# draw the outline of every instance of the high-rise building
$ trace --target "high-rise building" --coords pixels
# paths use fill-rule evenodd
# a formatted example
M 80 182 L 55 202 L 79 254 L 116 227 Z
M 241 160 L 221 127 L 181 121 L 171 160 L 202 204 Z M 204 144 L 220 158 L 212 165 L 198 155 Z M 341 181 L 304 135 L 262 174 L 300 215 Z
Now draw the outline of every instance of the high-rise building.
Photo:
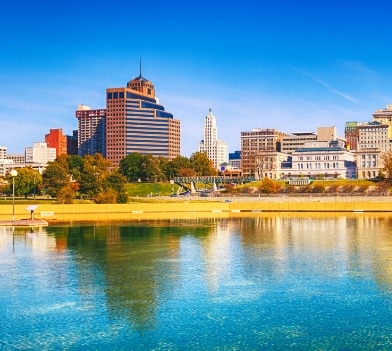
M 73 130 L 73 134 L 71 135 L 67 135 L 67 154 L 70 155 L 78 155 L 78 130 Z
M 209 109 L 209 114 L 205 117 L 204 130 L 204 139 L 200 141 L 199 146 L 199 151 L 206 153 L 208 158 L 214 163 L 214 166 L 217 170 L 222 163 L 228 163 L 228 147 L 226 142 L 222 140 L 218 140 L 217 135 L 217 128 L 216 119 L 213 114 L 211 109 Z
M 372 121 L 368 122 L 346 122 L 345 131 L 345 136 L 347 140 L 347 145 L 350 150 L 355 151 L 357 166 L 357 175 L 359 179 L 365 179 L 376 178 L 383 167 L 384 166 L 382 156 L 383 153 L 392 151 L 392 105 L 390 104 L 384 109 L 378 109 L 374 112 Z
M 313 132 L 296 132 L 282 137 L 281 148 L 281 152 L 291 154 L 298 148 L 302 147 L 305 143 L 313 141 L 317 141 L 317 134 Z
M 276 151 L 281 152 L 281 144 L 282 138 L 288 135 L 275 129 L 265 129 L 255 128 L 251 131 L 245 132 L 241 132 L 241 167 L 244 175 L 254 175 L 258 172 L 256 172 L 259 154 L 265 155 L 268 152 L 276 153 Z
M 45 134 L 45 141 L 48 147 L 51 148 L 55 148 L 56 150 L 56 157 L 57 157 L 63 154 L 67 154 L 67 140 L 66 135 L 63 134 L 62 129 L 50 129 L 49 134 Z
M 6 158 L 7 152 L 7 147 L 5 146 L 0 146 L 0 161 L 4 160 Z
M 9 158 L 9 157 L 7 154 L 7 147 L 5 146 L 0 146 L 0 177 L 4 177 L 15 165 L 13 160 Z
M 358 146 L 357 150 L 360 150 L 377 148 L 383 151 L 390 151 L 390 134 L 392 130 L 392 124 L 385 124 L 381 122 L 373 120 L 372 122 L 367 122 L 361 123 L 357 125 L 358 133 Z
M 386 124 L 391 125 L 392 123 L 392 104 L 386 105 L 386 108 L 384 109 L 377 109 L 373 114 L 373 121 L 377 121 L 383 124 Z
M 358 150 L 359 128 L 358 127 L 361 123 L 354 121 L 350 121 L 345 123 L 345 137 L 347 141 L 347 149 L 348 149 L 353 151 Z
M 165 110 L 155 95 L 155 89 L 152 82 L 143 77 L 140 70 L 140 75 L 129 81 L 126 87 L 114 88 L 110 88 L 106 89 L 106 158 L 116 166 L 119 165 L 120 160 L 129 154 L 134 153 L 149 154 L 157 157 L 161 156 L 171 160 L 180 155 L 180 121 L 173 118 L 173 115 Z
M 37 143 L 33 143 L 33 147 L 26 147 L 25 150 L 25 160 L 26 164 L 35 163 L 43 164 L 47 164 L 47 163 L 55 160 L 56 158 L 56 149 L 51 147 L 48 147 L 46 142 L 35 142 Z
M 106 132 L 106 109 L 92 109 L 88 106 L 83 104 L 78 106 L 75 115 L 78 120 L 78 131 L 77 135 L 78 145 L 78 156 L 92 155 L 99 153 L 106 157 L 106 140 L 105 136 Z
M 384 109 L 378 109 L 374 112 L 372 121 L 368 122 L 358 122 L 354 121 L 350 122 L 346 122 L 345 129 L 345 137 L 347 140 L 347 144 L 348 148 L 354 151 L 377 148 L 383 151 L 391 151 L 392 149 L 391 141 L 392 137 L 392 105 L 390 104 Z

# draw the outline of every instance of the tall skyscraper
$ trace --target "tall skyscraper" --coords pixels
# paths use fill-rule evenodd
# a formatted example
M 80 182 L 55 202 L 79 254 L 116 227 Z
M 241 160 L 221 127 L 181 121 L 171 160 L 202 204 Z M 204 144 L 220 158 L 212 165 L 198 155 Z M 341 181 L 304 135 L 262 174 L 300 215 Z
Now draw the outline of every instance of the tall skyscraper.
M 50 129 L 49 134 L 45 134 L 45 141 L 47 144 L 48 148 L 55 148 L 56 150 L 56 157 L 57 157 L 63 154 L 67 154 L 67 139 L 66 135 L 63 134 L 62 129 Z
M 216 119 L 213 114 L 211 109 L 209 109 L 209 114 L 205 117 L 204 130 L 204 139 L 200 141 L 199 146 L 199 152 L 206 152 L 208 158 L 214 163 L 214 166 L 217 170 L 222 163 L 228 163 L 228 147 L 226 142 L 222 140 L 218 140 L 217 135 L 217 128 Z
M 105 137 L 106 129 L 106 109 L 92 109 L 88 106 L 84 105 L 79 105 L 75 113 L 78 120 L 78 131 L 77 135 L 78 139 L 78 156 L 92 155 L 99 153 L 106 157 L 106 141 Z
M 129 81 L 126 87 L 106 89 L 106 158 L 113 163 L 113 165 L 118 166 L 121 159 L 127 155 L 133 153 L 150 154 L 156 157 L 161 156 L 171 160 L 180 155 L 180 121 L 173 118 L 172 114 L 165 111 L 164 107 L 160 105 L 158 99 L 155 95 L 155 89 L 152 82 L 143 77 L 140 70 L 140 75 Z
M 73 130 L 73 131 L 72 135 L 66 135 L 67 139 L 67 154 L 70 155 L 78 155 L 78 130 Z

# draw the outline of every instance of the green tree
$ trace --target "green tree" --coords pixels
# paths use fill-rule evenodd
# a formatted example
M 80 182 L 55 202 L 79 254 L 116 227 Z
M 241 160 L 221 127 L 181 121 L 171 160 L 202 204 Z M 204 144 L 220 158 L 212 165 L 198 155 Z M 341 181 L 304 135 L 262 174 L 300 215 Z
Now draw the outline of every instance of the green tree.
M 160 168 L 159 160 L 155 157 L 149 154 L 145 155 L 142 163 L 142 170 L 143 178 L 146 180 L 160 180 L 164 177 L 163 173 Z
M 106 176 L 102 181 L 102 186 L 104 190 L 112 189 L 119 193 L 120 192 L 125 190 L 126 180 L 126 178 L 118 172 L 114 172 Z
M 69 185 L 67 185 L 62 188 L 61 188 L 56 197 L 57 197 L 58 202 L 59 202 L 63 204 L 73 204 L 74 192 L 71 186 Z
M 80 180 L 81 174 L 83 170 L 84 164 L 83 159 L 81 156 L 75 155 L 69 155 L 67 159 L 68 169 L 69 169 L 69 173 L 72 177 L 73 180 L 79 182 Z
M 169 169 L 169 162 L 167 158 L 165 157 L 159 156 L 161 157 L 157 157 L 158 165 L 161 175 L 159 179 L 161 181 L 165 181 L 171 178 L 171 173 Z
M 122 175 L 125 176 L 128 182 L 137 181 L 138 179 L 142 179 L 143 175 L 142 170 L 142 165 L 144 160 L 144 156 L 142 154 L 138 153 L 131 153 L 133 154 L 128 154 L 127 156 L 120 160 L 119 166 L 119 170 Z
M 80 193 L 88 196 L 91 197 L 97 196 L 100 192 L 101 190 L 99 180 L 100 174 L 96 173 L 94 168 L 92 167 L 88 167 L 86 168 L 85 168 L 80 177 L 79 190 Z
M 67 172 L 67 174 L 69 173 L 68 160 L 69 155 L 63 154 L 59 156 L 53 162 L 57 164 Z
M 94 155 L 86 155 L 83 159 L 83 166 L 82 171 L 80 176 L 79 189 L 80 193 L 87 195 L 91 197 L 95 197 L 103 191 L 102 185 L 102 181 L 109 173 L 110 162 L 104 158 L 101 154 L 98 153 Z
M 99 194 L 95 199 L 94 199 L 96 203 L 101 204 L 112 204 L 117 203 L 117 195 L 118 195 L 113 189 L 109 189 L 109 190 Z
M 49 162 L 47 166 L 42 175 L 42 185 L 46 193 L 52 197 L 56 197 L 62 188 L 69 185 L 69 176 L 66 170 L 65 170 L 60 162 Z
M 17 170 L 18 174 L 14 179 L 15 183 L 15 194 L 19 196 L 24 196 L 26 199 L 29 194 L 36 194 L 39 192 L 39 188 L 42 182 L 42 177 L 40 173 L 30 167 L 24 167 L 26 168 L 21 168 Z M 7 179 L 10 185 L 7 192 L 10 193 L 12 192 L 11 185 L 12 187 L 12 176 L 8 175 Z
M 178 156 L 172 160 L 168 162 L 168 166 L 167 171 L 168 172 L 167 177 L 170 178 L 178 176 L 187 176 L 182 174 L 186 173 L 190 173 L 188 172 L 184 172 L 185 169 L 191 169 L 191 164 L 189 158 L 188 158 L 184 156 Z
M 128 201 L 128 197 L 126 193 L 125 187 L 126 183 L 126 178 L 118 172 L 114 172 L 106 177 L 102 182 L 103 194 L 106 194 L 106 196 L 100 197 L 99 201 L 112 201 L 112 194 L 115 193 L 115 202 L 120 203 L 125 203 Z M 111 203 L 113 202 L 108 202 Z
M 214 169 L 213 162 L 208 158 L 206 153 L 204 152 L 194 152 L 190 157 L 191 168 L 193 168 L 197 176 L 213 176 L 217 175 L 217 171 Z
M 181 177 L 192 177 L 196 176 L 196 173 L 194 169 L 190 168 L 181 168 L 178 173 L 178 176 Z
M 110 161 L 109 161 L 103 157 L 100 153 L 96 153 L 95 155 L 86 155 L 83 159 L 83 171 L 92 168 L 96 174 L 102 175 L 108 172 L 108 170 L 111 165 Z

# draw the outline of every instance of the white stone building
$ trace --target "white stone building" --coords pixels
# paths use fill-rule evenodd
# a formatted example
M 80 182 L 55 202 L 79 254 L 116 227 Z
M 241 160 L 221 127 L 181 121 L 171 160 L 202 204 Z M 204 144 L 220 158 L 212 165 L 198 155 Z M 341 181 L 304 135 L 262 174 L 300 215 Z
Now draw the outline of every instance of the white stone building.
M 208 158 L 214 163 L 214 166 L 217 170 L 221 164 L 229 162 L 228 151 L 228 146 L 226 142 L 222 140 L 218 140 L 217 135 L 217 128 L 216 119 L 211 110 L 209 108 L 209 112 L 205 119 L 204 130 L 204 139 L 200 141 L 199 146 L 199 152 L 206 152 Z
M 316 145 L 305 145 L 305 147 L 297 149 L 292 155 L 292 168 L 289 174 L 285 174 L 284 177 L 290 176 L 295 177 L 308 177 L 315 178 L 319 177 L 340 178 L 356 178 L 356 172 L 355 155 L 343 147 L 338 145 L 334 145 L 326 142 L 321 142 Z
M 357 179 L 371 179 L 376 178 L 379 174 L 384 165 L 382 158 L 383 153 L 380 149 L 376 148 L 364 148 L 355 152 L 356 156 L 357 164 Z
M 55 160 L 56 158 L 56 149 L 54 148 L 47 147 L 47 143 L 45 142 L 35 142 L 32 147 L 26 147 L 25 150 L 25 160 L 26 164 L 35 163 L 42 164 L 46 164 Z

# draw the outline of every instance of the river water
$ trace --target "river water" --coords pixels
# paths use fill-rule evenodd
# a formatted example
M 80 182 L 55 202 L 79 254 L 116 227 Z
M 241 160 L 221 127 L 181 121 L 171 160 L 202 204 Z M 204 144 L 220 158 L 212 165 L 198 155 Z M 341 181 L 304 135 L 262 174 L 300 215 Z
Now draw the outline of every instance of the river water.
M 60 225 L 37 228 L 0 228 L 0 350 L 387 350 L 392 350 L 392 215 L 362 214 L 353 215 L 307 214 L 251 214 L 247 217 L 145 221 L 134 222 Z

